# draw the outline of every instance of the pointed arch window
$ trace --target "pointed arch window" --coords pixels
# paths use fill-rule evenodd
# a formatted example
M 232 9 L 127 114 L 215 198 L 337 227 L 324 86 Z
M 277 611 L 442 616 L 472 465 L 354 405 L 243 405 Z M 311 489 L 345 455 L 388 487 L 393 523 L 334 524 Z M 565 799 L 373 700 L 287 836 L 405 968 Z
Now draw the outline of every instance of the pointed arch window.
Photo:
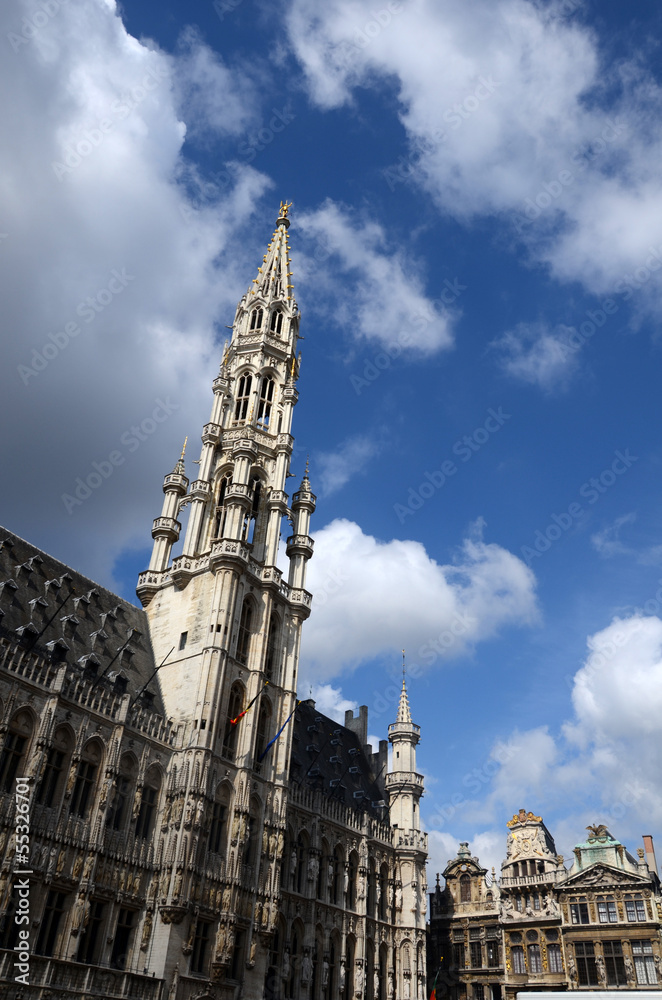
M 275 310 L 271 316 L 271 322 L 270 327 L 271 331 L 279 335 L 282 331 L 283 319 L 283 314 L 281 310 Z
M 48 749 L 44 770 L 36 794 L 36 804 L 51 808 L 62 790 L 65 762 L 73 748 L 73 741 L 67 730 L 60 727 L 55 733 L 52 746 Z
M 135 834 L 136 838 L 146 840 L 150 838 L 154 828 L 161 785 L 161 774 L 157 767 L 152 767 L 147 773 L 143 786 L 137 816 Z
M 250 331 L 255 330 L 259 331 L 262 328 L 263 312 L 262 308 L 258 307 L 259 308 L 254 309 L 251 314 Z
M 101 759 L 101 751 L 99 745 L 93 741 L 85 747 L 78 766 L 69 810 L 70 814 L 82 818 L 86 816 L 92 797 L 92 793 L 96 784 L 98 770 Z
M 251 627 L 253 616 L 253 604 L 250 598 L 246 597 L 243 603 L 238 633 L 236 659 L 245 666 L 247 663 L 250 650 L 251 631 Z
M 234 417 L 235 421 L 242 421 L 246 419 L 251 394 L 252 384 L 252 375 L 247 373 L 243 375 L 239 378 L 235 405 L 235 412 Z
M 210 852 L 217 854 L 222 854 L 225 852 L 227 829 L 227 823 L 229 804 L 229 790 L 225 788 L 217 795 L 212 807 L 212 813 L 208 839 L 208 848 Z
M 238 730 L 238 723 L 235 721 L 243 710 L 244 692 L 243 687 L 239 682 L 235 682 L 231 688 L 228 705 L 222 751 L 223 756 L 231 760 L 235 758 Z
M 223 536 L 227 514 L 227 510 L 225 505 L 225 501 L 227 490 L 231 482 L 231 478 L 229 474 L 222 478 L 219 484 L 214 525 L 214 537 L 219 538 Z
M 256 738 L 254 765 L 254 769 L 259 772 L 261 768 L 260 758 L 266 747 L 269 739 L 272 713 L 270 701 L 265 697 L 263 697 L 259 711 Z
M 32 719 L 28 712 L 23 711 L 18 713 L 11 722 L 0 757 L 0 791 L 7 792 L 13 788 L 14 782 L 26 753 L 29 740 L 32 734 Z
M 256 478 L 252 482 L 253 497 L 250 515 L 245 515 L 242 536 L 245 541 L 252 542 L 254 537 L 259 511 L 262 485 L 260 479 Z
M 265 429 L 269 426 L 271 415 L 275 389 L 274 379 L 269 376 L 265 376 L 261 378 L 258 406 L 257 424 L 261 427 Z
M 270 619 L 265 662 L 265 675 L 268 680 L 272 680 L 274 676 L 278 674 L 279 666 L 277 660 L 278 644 L 280 629 L 280 618 L 275 612 L 271 614 Z

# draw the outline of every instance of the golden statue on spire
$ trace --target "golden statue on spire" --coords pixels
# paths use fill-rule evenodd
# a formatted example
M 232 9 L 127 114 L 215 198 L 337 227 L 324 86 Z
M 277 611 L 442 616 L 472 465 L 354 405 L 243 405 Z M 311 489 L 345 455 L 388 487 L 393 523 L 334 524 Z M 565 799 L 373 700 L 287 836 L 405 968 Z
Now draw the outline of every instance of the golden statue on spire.
M 288 218 L 288 211 L 292 206 L 292 202 L 287 202 L 280 201 L 280 217 L 284 218 Z

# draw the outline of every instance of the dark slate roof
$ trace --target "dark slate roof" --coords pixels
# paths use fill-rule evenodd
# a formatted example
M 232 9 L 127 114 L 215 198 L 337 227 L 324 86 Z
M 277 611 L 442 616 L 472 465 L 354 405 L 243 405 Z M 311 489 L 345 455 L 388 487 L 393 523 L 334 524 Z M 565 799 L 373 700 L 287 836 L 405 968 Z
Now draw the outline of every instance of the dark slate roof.
M 134 697 L 147 683 L 155 668 L 146 615 L 142 609 L 133 605 L 42 551 L 6 529 L 0 527 L 0 635 L 57 662 L 68 662 L 75 670 L 87 671 L 89 676 L 103 676 L 101 683 L 120 690 L 126 677 L 126 691 Z M 156 678 L 146 688 L 154 696 L 150 706 L 157 712 L 164 712 Z
M 381 819 L 384 812 L 382 802 L 384 797 L 372 775 L 370 765 L 358 738 L 354 732 L 317 711 L 313 700 L 300 702 L 295 714 L 292 755 L 290 766 L 290 784 L 319 790 L 331 801 L 339 801 L 350 807 L 368 811 Z

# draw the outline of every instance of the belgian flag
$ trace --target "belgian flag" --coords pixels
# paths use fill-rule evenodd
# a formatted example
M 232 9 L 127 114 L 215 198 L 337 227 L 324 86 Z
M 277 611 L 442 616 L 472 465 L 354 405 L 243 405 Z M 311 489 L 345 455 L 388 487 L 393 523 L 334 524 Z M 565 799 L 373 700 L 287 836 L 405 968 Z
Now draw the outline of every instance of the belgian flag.
M 436 986 L 437 982 L 441 969 L 441 964 L 443 961 L 443 955 L 440 961 L 440 967 L 437 972 L 433 984 L 432 989 L 429 1000 L 437 1000 L 436 990 Z

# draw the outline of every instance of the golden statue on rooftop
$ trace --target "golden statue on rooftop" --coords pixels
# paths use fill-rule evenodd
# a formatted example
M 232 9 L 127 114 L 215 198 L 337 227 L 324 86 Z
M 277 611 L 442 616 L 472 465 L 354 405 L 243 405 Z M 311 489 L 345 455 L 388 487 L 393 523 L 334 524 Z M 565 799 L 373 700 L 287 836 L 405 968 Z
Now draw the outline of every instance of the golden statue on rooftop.
M 292 202 L 287 202 L 280 201 L 280 217 L 287 218 L 289 209 L 292 207 Z

